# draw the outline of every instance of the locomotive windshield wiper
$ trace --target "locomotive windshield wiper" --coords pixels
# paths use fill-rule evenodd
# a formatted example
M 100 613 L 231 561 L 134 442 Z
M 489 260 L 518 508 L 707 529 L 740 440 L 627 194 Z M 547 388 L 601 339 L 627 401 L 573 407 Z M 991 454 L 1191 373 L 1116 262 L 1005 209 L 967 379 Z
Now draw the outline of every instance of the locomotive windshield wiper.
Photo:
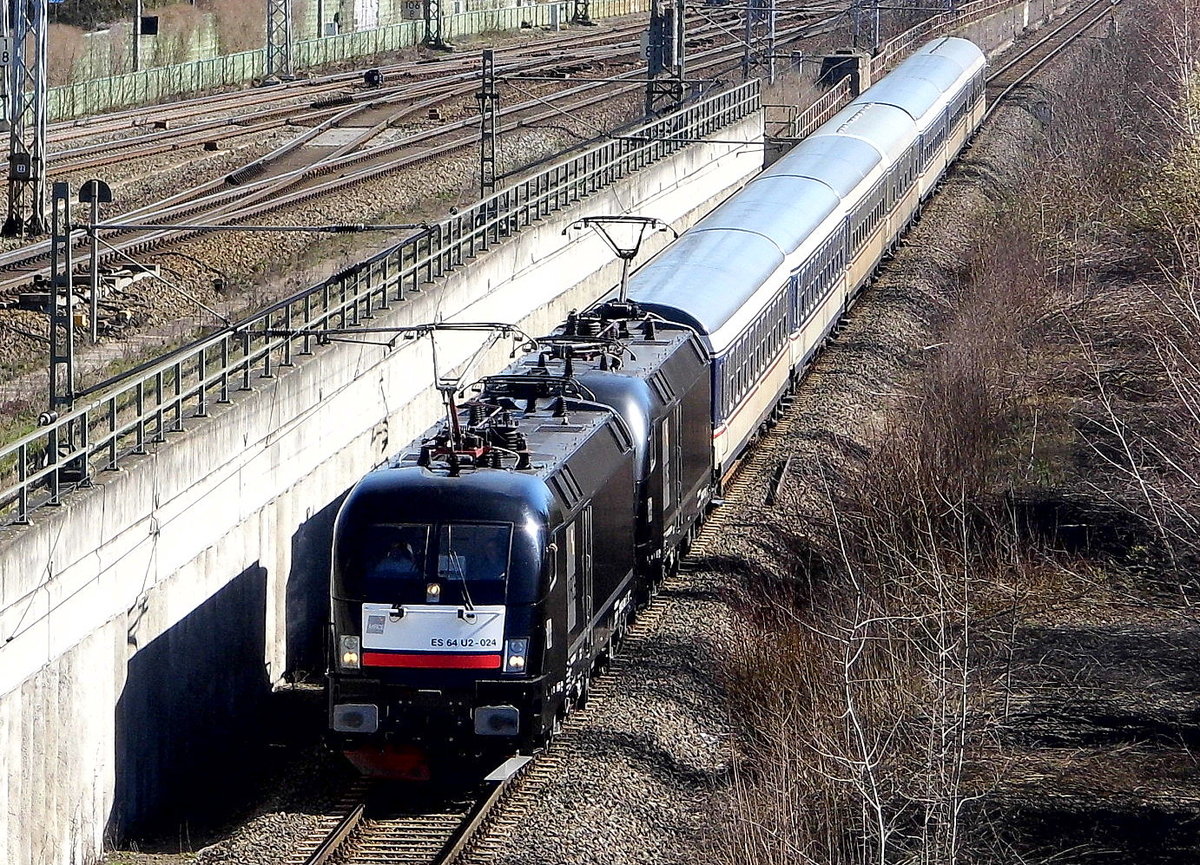
M 448 557 L 451 567 L 452 572 L 456 574 L 462 583 L 465 602 L 464 606 L 467 611 L 474 612 L 474 605 L 470 596 L 468 584 L 461 563 L 461 558 L 455 550 L 450 550 Z

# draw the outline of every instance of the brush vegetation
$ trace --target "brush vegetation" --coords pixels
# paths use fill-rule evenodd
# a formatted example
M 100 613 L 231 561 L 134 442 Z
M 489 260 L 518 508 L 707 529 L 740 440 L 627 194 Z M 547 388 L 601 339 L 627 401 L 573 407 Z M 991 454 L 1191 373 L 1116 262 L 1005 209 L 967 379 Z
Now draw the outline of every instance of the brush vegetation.
M 1200 9 L 1154 0 L 1133 6 L 1111 39 L 1088 41 L 1048 88 L 1028 88 L 1021 98 L 1033 122 L 1021 177 L 1009 177 L 976 152 L 965 169 L 988 198 L 964 226 L 970 251 L 933 277 L 938 289 L 924 300 L 926 332 L 906 359 L 912 371 L 861 441 L 835 449 L 808 476 L 807 500 L 760 539 L 769 557 L 731 557 L 720 563 L 735 576 L 739 631 L 723 674 L 739 740 L 716 859 L 726 863 L 1185 862 L 1195 855 L 1196 828 L 1193 745 L 1200 680 L 1190 672 L 1200 636 L 1194 617 L 1200 516 L 1200 150 L 1197 141 Z

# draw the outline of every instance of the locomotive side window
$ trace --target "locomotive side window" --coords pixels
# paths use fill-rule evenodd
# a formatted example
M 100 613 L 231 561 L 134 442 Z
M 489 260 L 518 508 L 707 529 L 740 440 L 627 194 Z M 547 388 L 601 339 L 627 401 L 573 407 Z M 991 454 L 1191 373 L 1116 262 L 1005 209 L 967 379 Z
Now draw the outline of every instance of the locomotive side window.
M 512 526 L 502 525 L 448 524 L 442 526 L 439 536 L 437 567 L 439 579 L 502 580 L 507 576 L 511 541 Z
M 590 527 L 591 511 L 590 506 L 586 506 L 575 519 L 563 529 L 567 604 L 567 633 L 576 634 L 579 628 L 587 625 L 591 616 L 591 594 Z

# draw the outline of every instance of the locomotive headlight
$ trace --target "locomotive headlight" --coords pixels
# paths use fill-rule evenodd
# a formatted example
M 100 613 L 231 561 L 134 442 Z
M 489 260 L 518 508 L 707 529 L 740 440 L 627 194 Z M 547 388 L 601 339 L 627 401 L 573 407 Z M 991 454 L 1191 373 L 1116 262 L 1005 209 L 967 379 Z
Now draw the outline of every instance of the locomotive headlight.
M 361 642 L 359 637 L 350 635 L 341 635 L 339 642 L 339 653 L 341 667 L 347 669 L 360 669 L 360 656 Z
M 440 601 L 441 591 L 440 583 L 432 582 L 427 584 L 426 595 L 426 604 L 438 603 Z
M 504 673 L 520 673 L 525 671 L 529 644 L 529 639 L 511 639 L 506 641 L 505 647 Z

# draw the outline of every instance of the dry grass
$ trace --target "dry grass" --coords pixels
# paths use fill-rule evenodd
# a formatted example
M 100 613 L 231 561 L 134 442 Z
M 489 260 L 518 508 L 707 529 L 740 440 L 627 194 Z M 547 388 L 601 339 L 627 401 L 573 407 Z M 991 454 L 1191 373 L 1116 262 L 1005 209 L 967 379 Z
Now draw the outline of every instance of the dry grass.
M 50 86 L 58 86 L 73 83 L 79 71 L 79 64 L 88 51 L 83 31 L 79 28 L 68 25 L 52 23 L 48 26 L 47 39 L 47 78 Z
M 1038 811 L 1047 773 L 1031 787 L 1014 767 L 1013 737 L 1032 709 L 1021 688 L 1040 694 L 1036 729 L 1069 741 L 1108 724 L 1069 710 L 1155 715 L 1154 728 L 1168 730 L 1184 716 L 1151 708 L 1145 682 L 1133 674 L 1083 693 L 1071 676 L 1097 677 L 1134 632 L 1188 627 L 1200 532 L 1200 207 L 1200 155 L 1189 137 L 1198 126 L 1194 82 L 1200 9 L 1152 0 L 1127 19 L 1120 44 L 1096 43 L 1051 92 L 1027 94 L 1049 120 L 1033 149 L 1028 170 L 971 226 L 972 254 L 942 287 L 931 338 L 904 393 L 861 455 L 831 461 L 820 508 L 770 540 L 779 560 L 770 573 L 733 560 L 742 623 L 726 673 L 732 714 L 742 729 L 741 751 L 717 858 L 728 863 L 931 863 L 1017 861 L 1029 851 L 1066 860 L 1093 855 L 1114 836 L 1088 838 L 1083 807 L 1079 850 L 1058 846 L 1019 821 Z M 1022 649 L 1040 640 L 1063 651 L 1061 678 Z M 1090 654 L 1073 653 L 1071 625 L 1087 621 Z M 1094 789 L 1147 784 L 1137 768 Z M 1130 766 L 1172 764 L 1187 757 L 1141 759 L 1140 745 L 1127 745 L 1140 755 Z M 1150 657 L 1161 648 L 1155 638 L 1138 644 Z M 1147 801 L 1124 792 L 1113 801 Z

